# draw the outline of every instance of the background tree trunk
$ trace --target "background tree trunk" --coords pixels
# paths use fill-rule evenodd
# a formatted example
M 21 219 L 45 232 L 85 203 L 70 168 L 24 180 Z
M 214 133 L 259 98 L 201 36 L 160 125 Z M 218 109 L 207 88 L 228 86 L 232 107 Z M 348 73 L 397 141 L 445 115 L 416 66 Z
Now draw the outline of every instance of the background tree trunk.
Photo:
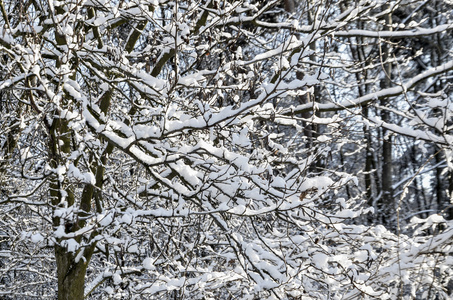
M 395 211 L 395 203 L 393 193 L 393 157 L 392 153 L 393 149 L 392 142 L 392 132 L 382 127 L 382 159 L 381 182 L 381 189 L 382 195 L 378 205 L 378 210 L 381 215 L 381 220 L 382 224 L 389 225 L 392 217 Z M 391 87 L 392 81 L 392 63 L 388 61 L 391 59 L 391 48 L 389 44 L 382 44 L 382 61 L 384 68 L 384 76 L 386 77 L 381 80 L 381 88 L 383 89 Z M 391 122 L 390 114 L 388 110 L 382 108 L 381 113 L 381 118 L 384 122 L 389 123 Z M 392 30 L 392 15 L 390 11 L 385 18 L 386 26 L 387 30 Z M 381 106 L 383 107 L 387 106 L 388 99 L 381 99 Z

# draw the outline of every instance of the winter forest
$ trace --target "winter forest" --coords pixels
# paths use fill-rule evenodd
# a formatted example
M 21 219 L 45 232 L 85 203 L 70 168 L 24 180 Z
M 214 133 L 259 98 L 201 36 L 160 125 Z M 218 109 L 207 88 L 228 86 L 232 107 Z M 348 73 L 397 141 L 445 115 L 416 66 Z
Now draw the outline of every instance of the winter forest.
M 453 290 L 453 0 L 79 0 L 0 0 L 0 299 L 206 299 L 452 299 Z

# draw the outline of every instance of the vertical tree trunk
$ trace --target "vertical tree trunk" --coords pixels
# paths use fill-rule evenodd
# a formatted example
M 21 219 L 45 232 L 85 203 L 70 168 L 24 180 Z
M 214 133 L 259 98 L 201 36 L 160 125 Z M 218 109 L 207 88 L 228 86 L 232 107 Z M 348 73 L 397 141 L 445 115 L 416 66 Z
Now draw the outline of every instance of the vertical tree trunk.
M 56 258 L 58 283 L 58 300 L 80 300 L 84 299 L 84 286 L 87 267 L 90 261 L 96 245 L 94 238 L 98 233 L 94 231 L 89 238 L 86 238 L 89 245 L 78 250 L 84 253 L 77 252 L 73 253 L 61 245 L 62 240 L 58 239 L 54 250 Z M 95 160 L 90 161 L 96 180 L 95 184 L 96 190 L 92 184 L 86 184 L 81 196 L 79 205 L 78 216 L 73 224 L 64 223 L 65 227 L 68 232 L 75 232 L 79 229 L 85 226 L 86 218 L 90 213 L 94 200 L 97 213 L 102 212 L 102 202 L 100 190 L 102 189 L 105 169 L 104 166 L 107 160 L 108 155 L 113 151 L 113 145 L 107 144 L 102 154 L 100 163 Z M 61 160 L 60 153 L 65 153 L 66 157 L 71 151 L 71 146 L 70 132 L 66 119 L 54 119 L 54 122 L 50 128 L 51 135 L 51 139 L 50 143 L 53 156 L 53 163 L 56 167 Z M 66 187 L 60 187 L 61 183 L 55 179 L 51 185 L 51 193 L 53 204 L 56 208 L 62 200 L 61 190 L 64 189 L 68 193 L 67 201 L 69 207 L 75 204 L 74 197 L 70 190 Z M 124 50 L 130 53 L 133 49 L 143 30 L 146 26 L 148 22 L 140 22 L 129 36 L 125 46 Z M 113 93 L 110 88 L 100 97 L 99 106 L 103 113 L 107 115 Z M 64 45 L 66 42 L 65 38 L 57 34 L 56 38 L 58 45 Z M 92 27 L 94 35 L 97 36 L 99 43 L 98 47 L 102 46 L 102 39 L 98 38 L 99 33 L 96 27 Z M 60 218 L 54 218 L 53 223 L 55 228 L 63 224 Z M 79 244 L 84 237 L 76 235 L 75 239 Z M 89 15 L 94 16 L 95 12 L 89 9 Z M 135 106 L 132 106 L 130 114 L 134 114 Z M 128 119 L 124 122 L 128 125 Z M 62 146 L 59 141 L 63 141 Z M 59 9 L 57 12 L 61 13 Z
M 363 135 L 366 142 L 365 153 L 364 179 L 365 187 L 365 195 L 368 206 L 373 207 L 375 206 L 373 195 L 373 168 L 375 164 L 374 161 L 374 155 L 372 139 L 372 134 L 369 127 L 364 124 L 363 127 Z M 366 42 L 360 37 L 356 37 L 357 40 L 349 39 L 349 45 L 351 53 L 355 61 L 367 64 L 369 64 L 367 57 L 365 48 Z M 367 68 L 366 68 L 360 73 L 355 73 L 356 82 L 360 83 L 357 88 L 360 97 L 361 97 L 369 93 L 369 86 L 367 85 L 368 73 Z M 370 108 L 366 105 L 362 107 L 362 114 L 365 119 L 368 119 Z M 375 215 L 369 214 L 368 217 L 368 222 L 371 224 L 376 221 Z M 361 29 L 363 29 L 363 22 L 358 22 L 357 26 Z M 342 7 L 343 12 L 347 7 Z
M 58 291 L 58 300 L 74 300 L 83 299 L 84 293 L 84 285 L 87 259 L 82 258 L 77 262 L 75 262 L 75 256 L 60 244 L 65 241 L 59 237 L 54 248 L 57 269 Z M 69 131 L 66 120 L 62 119 L 54 119 L 52 126 L 50 128 L 50 139 L 49 144 L 51 148 L 52 158 L 52 167 L 57 167 L 63 163 L 59 153 L 64 153 L 68 154 L 70 151 L 70 144 Z M 52 203 L 55 207 L 59 207 L 64 198 L 61 192 L 64 189 L 68 195 L 65 199 L 68 207 L 74 205 L 74 197 L 68 187 L 63 187 L 56 175 L 50 185 L 50 194 Z M 69 223 L 69 220 L 64 220 L 59 217 L 53 217 L 53 224 L 55 229 L 61 225 L 65 225 L 67 233 L 77 230 L 77 225 Z M 62 140 L 62 144 L 58 143 Z
M 54 250 L 57 268 L 58 292 L 58 300 L 82 300 L 84 296 L 84 285 L 86 270 L 86 260 L 80 257 L 80 261 L 76 262 L 74 255 L 61 245 L 64 239 L 58 238 Z M 70 131 L 67 120 L 63 118 L 54 118 L 52 123 L 49 127 L 50 135 L 49 145 L 52 156 L 51 164 L 54 168 L 64 164 L 64 156 L 67 156 L 71 151 L 71 144 Z M 63 186 L 62 182 L 55 176 L 50 185 L 50 190 L 51 200 L 54 207 L 58 207 L 65 198 L 68 207 L 74 205 L 74 197 L 69 187 Z M 59 217 L 54 217 L 53 222 L 54 228 L 64 225 L 67 233 L 77 230 L 77 224 L 70 224 L 68 220 L 63 220 Z M 56 31 L 55 36 L 57 44 L 61 46 L 67 43 L 65 36 Z M 57 5 L 55 8 L 57 14 L 61 14 L 65 13 L 64 9 Z M 70 105 L 69 99 L 63 99 L 63 107 Z M 63 189 L 67 193 L 67 197 L 62 196 Z M 59 116 L 59 112 L 57 109 L 53 115 Z
M 392 139 L 391 132 L 383 127 L 382 129 L 382 159 L 381 182 L 381 186 L 382 198 L 379 202 L 378 208 L 380 211 L 382 223 L 385 225 L 391 225 L 391 217 L 395 208 L 395 203 L 393 197 L 393 181 L 392 176 L 393 178 Z M 391 57 L 391 50 L 389 45 L 385 44 L 382 47 L 382 61 L 384 65 L 385 78 L 381 81 L 380 86 L 382 89 L 389 88 L 391 84 L 392 64 L 388 61 Z M 381 117 L 384 122 L 390 123 L 390 113 L 386 110 L 381 110 Z M 388 26 L 388 30 L 391 30 L 392 20 L 391 12 L 386 15 L 386 25 Z M 385 107 L 386 105 L 387 99 L 381 99 L 381 106 Z
M 373 200 L 372 177 L 373 156 L 372 147 L 371 134 L 366 126 L 363 127 L 364 135 L 366 140 L 365 159 L 365 168 L 364 173 L 365 189 L 367 202 L 369 206 L 374 206 Z M 368 107 L 363 107 L 362 112 L 365 118 L 369 117 L 368 116 Z
M 435 191 L 437 206 L 437 211 L 440 212 L 444 207 L 445 201 L 444 186 L 443 182 L 445 179 L 443 175 L 442 174 L 443 169 L 439 165 L 444 161 L 443 154 L 443 153 L 436 148 L 435 151 L 439 151 L 438 152 L 435 156 L 435 162 L 437 166 L 435 170 Z
M 58 300 L 82 300 L 84 297 L 84 286 L 86 271 L 86 265 L 81 258 L 77 264 L 74 260 L 75 256 L 67 251 L 68 250 L 59 246 L 55 246 L 55 250 L 57 265 L 58 287 Z
M 445 214 L 445 218 L 448 220 L 453 220 L 453 203 L 452 205 L 451 200 L 453 197 L 453 172 L 451 169 L 448 173 L 448 192 L 449 198 L 446 204 L 447 204 L 447 206 Z
M 320 126 L 309 121 L 303 121 L 302 123 L 304 130 L 304 135 L 307 139 L 306 144 L 306 148 L 310 149 L 314 148 L 314 143 L 316 139 L 321 133 L 321 128 Z M 314 86 L 313 93 L 307 93 L 302 96 L 298 96 L 297 99 L 300 104 L 305 104 L 319 102 L 320 96 L 321 91 L 319 86 Z M 295 12 L 296 6 L 296 2 L 293 0 L 285 0 L 284 3 L 285 10 L 289 12 Z M 324 163 L 320 158 L 311 166 L 312 172 L 320 172 L 324 167 Z M 315 114 L 318 118 L 322 116 L 314 108 L 312 112 L 308 111 L 301 114 L 301 118 L 308 120 L 314 116 Z M 315 53 L 316 53 L 316 43 L 314 40 L 309 46 L 313 53 L 309 57 L 310 60 L 314 62 L 317 60 Z M 313 14 L 310 10 L 308 13 L 308 22 L 312 25 L 315 21 L 313 17 Z M 305 74 L 301 71 L 297 71 L 296 74 L 297 79 L 303 80 Z
M 429 201 L 427 201 L 425 190 L 420 176 L 416 176 L 414 179 L 414 198 L 417 202 L 417 206 L 419 211 L 425 211 L 430 205 Z M 418 173 L 419 163 L 417 160 L 417 149 L 416 145 L 412 145 L 410 152 L 410 163 L 413 170 L 413 174 Z M 420 213 L 419 216 L 421 218 L 425 218 L 430 215 L 426 212 L 424 213 Z

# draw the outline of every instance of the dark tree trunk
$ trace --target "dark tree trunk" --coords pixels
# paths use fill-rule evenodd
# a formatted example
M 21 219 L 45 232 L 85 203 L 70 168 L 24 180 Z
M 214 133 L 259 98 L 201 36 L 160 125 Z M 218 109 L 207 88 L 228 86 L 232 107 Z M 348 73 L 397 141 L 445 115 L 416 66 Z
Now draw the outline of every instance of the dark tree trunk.
M 391 218 L 394 214 L 395 204 L 393 197 L 393 165 L 392 150 L 393 146 L 392 141 L 391 131 L 390 131 L 382 127 L 382 159 L 381 182 L 381 187 L 382 197 L 379 204 L 379 208 L 381 216 L 382 224 L 387 225 L 391 225 Z M 382 61 L 384 64 L 384 74 L 385 78 L 381 81 L 380 86 L 383 89 L 391 87 L 392 65 L 388 60 L 391 58 L 391 50 L 389 45 L 385 44 L 382 47 Z M 381 118 L 385 123 L 390 123 L 390 114 L 388 110 L 381 110 Z M 392 29 L 392 16 L 390 12 L 386 17 L 385 21 L 389 31 Z M 386 106 L 388 99 L 382 99 L 380 103 L 382 107 Z
M 74 261 L 75 256 L 71 253 L 68 253 L 66 249 L 56 245 L 55 249 L 55 253 L 57 265 L 58 287 L 58 300 L 82 300 L 84 297 L 84 286 L 86 271 L 86 265 L 83 259 L 80 259 L 78 263 Z

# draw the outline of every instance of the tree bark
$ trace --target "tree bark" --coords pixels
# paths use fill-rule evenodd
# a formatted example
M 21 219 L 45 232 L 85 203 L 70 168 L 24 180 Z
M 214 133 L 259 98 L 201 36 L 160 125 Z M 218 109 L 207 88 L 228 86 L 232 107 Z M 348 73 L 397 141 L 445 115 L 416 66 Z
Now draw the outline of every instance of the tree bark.
M 393 197 L 393 169 L 392 148 L 393 148 L 391 131 L 390 131 L 382 127 L 382 155 L 381 186 L 382 197 L 378 206 L 379 212 L 380 210 L 382 224 L 386 225 L 390 225 L 395 203 Z M 388 60 L 391 58 L 391 50 L 389 45 L 384 44 L 382 48 L 382 62 L 384 65 L 385 78 L 381 81 L 380 88 L 385 89 L 391 87 L 392 65 Z M 381 118 L 385 123 L 390 123 L 390 114 L 388 110 L 381 110 Z M 386 17 L 386 24 L 390 31 L 392 28 L 392 16 L 389 12 Z M 381 106 L 385 107 L 386 105 L 387 99 L 381 99 Z
M 291 13 L 295 12 L 295 4 L 294 0 L 284 0 L 284 8 L 287 12 Z
M 74 300 L 83 299 L 84 295 L 84 284 L 86 272 L 86 265 L 82 259 L 78 262 L 74 262 L 74 255 L 67 253 L 67 249 L 57 245 L 55 249 L 57 265 L 58 287 L 58 300 Z

